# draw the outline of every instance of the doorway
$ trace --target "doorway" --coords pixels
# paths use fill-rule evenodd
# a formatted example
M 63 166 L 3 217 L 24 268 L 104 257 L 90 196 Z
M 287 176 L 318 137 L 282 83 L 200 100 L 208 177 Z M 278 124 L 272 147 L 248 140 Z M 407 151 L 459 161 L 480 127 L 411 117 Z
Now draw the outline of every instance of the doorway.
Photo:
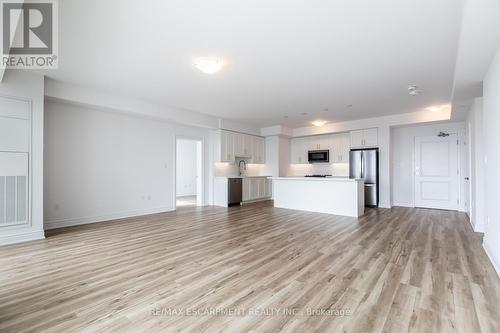
M 176 207 L 193 206 L 201 206 L 203 201 L 202 170 L 202 140 L 185 138 L 176 138 L 176 164 L 175 187 L 175 201 Z
M 459 177 L 458 156 L 458 139 L 457 134 L 441 133 L 437 136 L 424 136 L 415 138 L 415 207 L 451 210 L 458 210 L 459 199 L 459 186 L 458 181 Z

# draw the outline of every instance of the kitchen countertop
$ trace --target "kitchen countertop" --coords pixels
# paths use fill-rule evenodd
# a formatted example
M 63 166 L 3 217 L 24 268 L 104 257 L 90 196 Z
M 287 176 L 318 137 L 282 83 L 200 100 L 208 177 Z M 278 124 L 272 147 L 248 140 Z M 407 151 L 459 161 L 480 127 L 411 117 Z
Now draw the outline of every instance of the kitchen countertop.
M 302 177 L 298 176 L 300 177 L 269 177 L 269 179 L 274 180 L 291 180 L 312 181 L 335 181 L 340 182 L 338 181 L 347 182 L 361 182 L 365 180 L 361 179 L 352 179 L 348 177 L 342 176 L 319 177 Z
M 269 178 L 272 176 L 215 176 L 215 178 L 243 178 L 241 179 L 246 178 Z

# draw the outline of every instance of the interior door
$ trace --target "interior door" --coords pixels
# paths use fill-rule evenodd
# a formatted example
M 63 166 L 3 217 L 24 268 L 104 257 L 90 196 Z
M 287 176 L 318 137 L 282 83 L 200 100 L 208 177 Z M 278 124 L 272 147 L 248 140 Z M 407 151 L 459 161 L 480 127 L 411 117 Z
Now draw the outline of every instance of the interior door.
M 457 134 L 444 134 L 448 136 L 428 136 L 415 138 L 415 207 L 442 209 L 453 210 L 458 210 L 458 147 Z

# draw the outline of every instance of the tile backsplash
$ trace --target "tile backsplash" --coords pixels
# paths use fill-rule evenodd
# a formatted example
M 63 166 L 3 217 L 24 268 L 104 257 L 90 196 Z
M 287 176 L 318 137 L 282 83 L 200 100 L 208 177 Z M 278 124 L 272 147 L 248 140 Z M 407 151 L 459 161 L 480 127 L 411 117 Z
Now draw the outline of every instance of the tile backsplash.
M 239 175 L 238 165 L 239 161 L 238 159 L 235 163 L 214 163 L 214 176 L 234 177 Z M 266 172 L 267 170 L 265 164 L 247 164 L 247 170 L 243 172 L 245 176 L 265 176 L 270 175 Z

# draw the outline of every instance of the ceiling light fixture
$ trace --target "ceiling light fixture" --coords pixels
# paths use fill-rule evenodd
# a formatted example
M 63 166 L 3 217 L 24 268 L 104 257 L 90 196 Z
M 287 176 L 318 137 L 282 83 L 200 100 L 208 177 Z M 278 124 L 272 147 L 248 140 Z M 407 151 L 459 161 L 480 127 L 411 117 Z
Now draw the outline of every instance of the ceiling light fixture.
M 217 58 L 213 57 L 200 57 L 195 60 L 195 64 L 196 68 L 197 68 L 204 73 L 209 74 L 213 74 L 221 70 L 223 66 L 223 64 L 221 60 Z
M 416 96 L 420 94 L 421 92 L 418 88 L 418 86 L 414 85 L 409 85 L 408 88 L 408 92 L 410 96 Z
M 320 120 L 315 120 L 317 121 L 313 121 L 312 124 L 317 127 L 319 127 L 324 126 L 327 122 L 328 121 Z

